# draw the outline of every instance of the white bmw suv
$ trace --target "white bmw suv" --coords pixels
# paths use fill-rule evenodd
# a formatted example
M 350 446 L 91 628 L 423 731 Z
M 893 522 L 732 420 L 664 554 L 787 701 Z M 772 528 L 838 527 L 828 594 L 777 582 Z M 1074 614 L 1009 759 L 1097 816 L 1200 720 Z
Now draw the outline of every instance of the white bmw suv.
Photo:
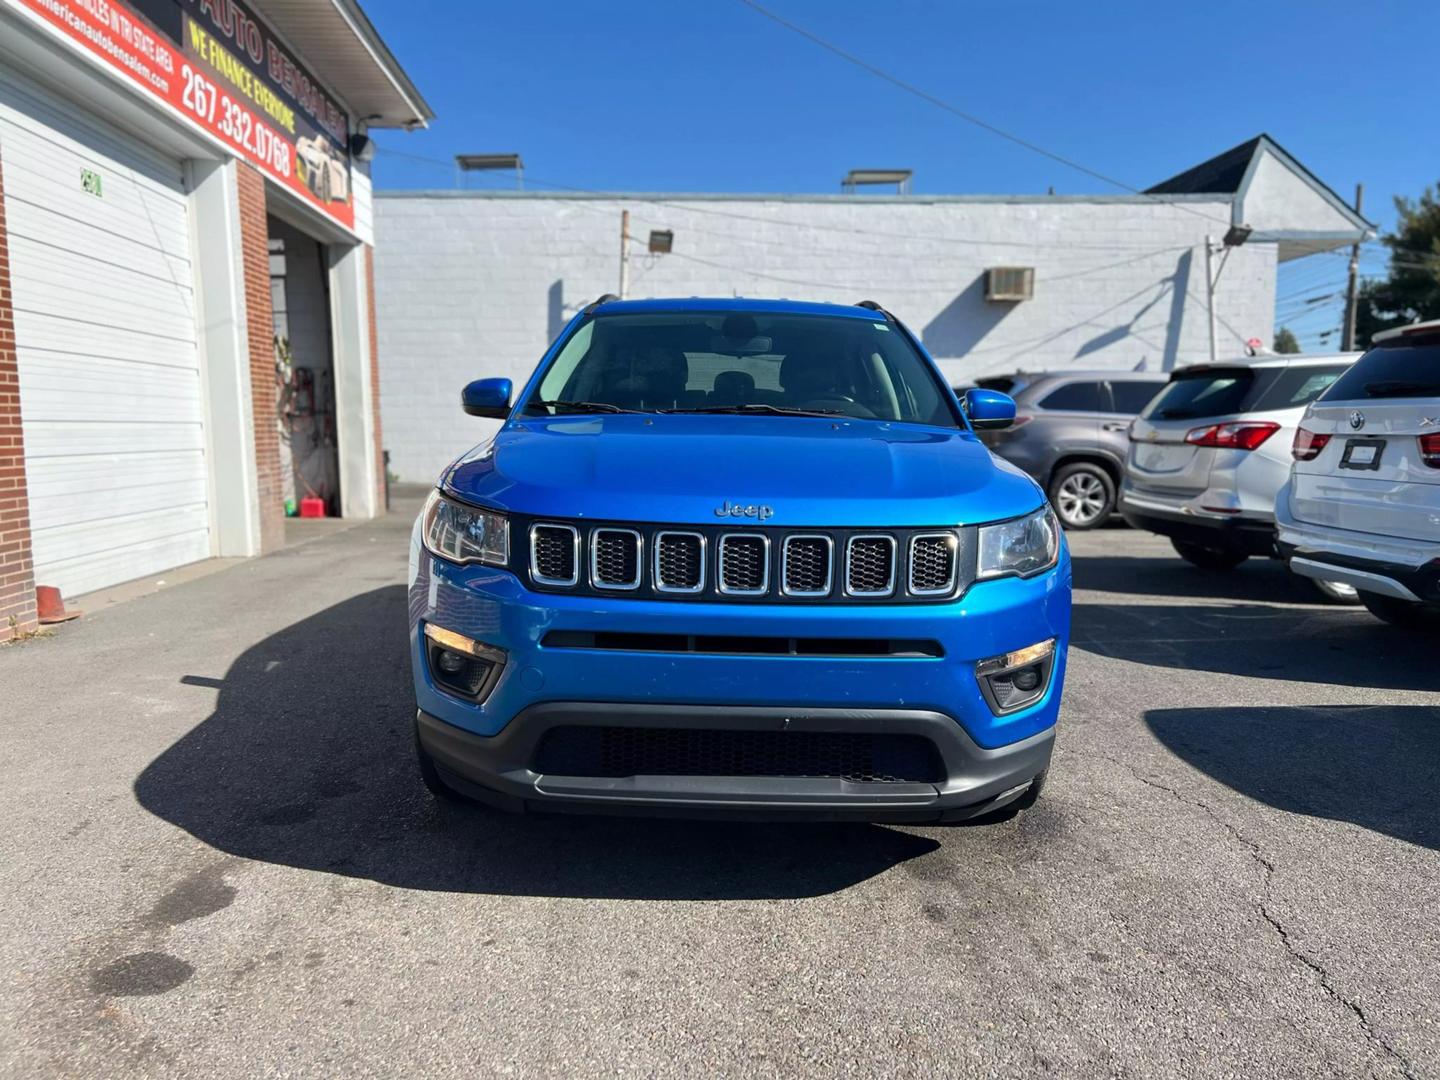
M 1377 334 L 1372 348 L 1308 408 L 1294 437 L 1292 475 L 1276 500 L 1279 547 L 1294 572 L 1312 578 L 1342 581 L 1357 588 L 1366 607 L 1379 618 L 1401 626 L 1440 628 L 1440 319 Z

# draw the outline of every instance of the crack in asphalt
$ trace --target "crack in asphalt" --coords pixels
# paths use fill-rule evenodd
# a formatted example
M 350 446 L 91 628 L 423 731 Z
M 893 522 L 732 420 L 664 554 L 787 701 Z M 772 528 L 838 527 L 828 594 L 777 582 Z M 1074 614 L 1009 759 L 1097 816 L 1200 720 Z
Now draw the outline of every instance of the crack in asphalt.
M 1142 784 L 1166 793 L 1181 802 L 1199 808 L 1234 839 L 1264 871 L 1263 898 L 1254 904 L 1257 912 L 1275 932 L 1282 945 L 1293 958 L 1314 973 L 1322 990 L 1333 1001 L 1350 1012 L 1358 1022 L 1365 1037 L 1379 1047 L 1396 1062 L 1405 1080 L 1417 1080 L 1410 1061 L 1378 1031 L 1362 1006 L 1339 991 L 1326 968 L 1297 945 L 1279 918 L 1270 910 L 1275 864 L 1265 856 L 1258 843 L 1248 838 L 1233 824 L 1225 819 L 1208 803 L 1144 775 L 1132 765 L 1109 755 L 1094 755 L 1122 768 Z

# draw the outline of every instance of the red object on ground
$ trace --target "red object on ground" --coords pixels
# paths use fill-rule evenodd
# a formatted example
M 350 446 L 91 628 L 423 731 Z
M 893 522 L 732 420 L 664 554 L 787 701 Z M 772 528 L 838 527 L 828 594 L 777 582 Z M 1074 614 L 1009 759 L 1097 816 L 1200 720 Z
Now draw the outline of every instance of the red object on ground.
M 321 518 L 326 517 L 324 501 L 316 497 L 303 497 L 300 501 L 300 518 Z
M 62 623 L 79 617 L 84 613 L 78 610 L 67 611 L 59 588 L 51 586 L 36 586 L 37 617 L 41 624 L 49 624 Z

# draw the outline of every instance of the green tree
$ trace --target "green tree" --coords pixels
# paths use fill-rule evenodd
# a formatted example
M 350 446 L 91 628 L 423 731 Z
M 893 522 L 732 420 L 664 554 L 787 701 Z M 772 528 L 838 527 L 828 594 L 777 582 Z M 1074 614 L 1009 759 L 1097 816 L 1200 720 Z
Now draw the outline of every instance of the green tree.
M 1374 333 L 1421 320 L 1440 318 L 1440 200 L 1434 187 L 1427 187 L 1416 201 L 1397 196 L 1395 201 L 1398 217 L 1396 229 L 1381 239 L 1391 250 L 1389 272 L 1387 278 L 1364 281 L 1360 289 L 1356 323 L 1357 347 L 1367 347 Z
M 1299 341 L 1290 329 L 1282 326 L 1275 333 L 1273 344 L 1273 351 L 1278 354 L 1294 354 L 1302 352 Z

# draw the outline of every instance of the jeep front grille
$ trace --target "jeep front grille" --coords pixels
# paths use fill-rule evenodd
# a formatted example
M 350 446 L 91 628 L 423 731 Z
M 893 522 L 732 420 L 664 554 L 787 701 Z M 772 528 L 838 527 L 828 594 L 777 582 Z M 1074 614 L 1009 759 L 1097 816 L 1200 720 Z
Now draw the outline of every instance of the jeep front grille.
M 695 593 L 703 590 L 705 578 L 704 570 L 705 538 L 698 533 L 661 531 L 654 539 L 655 553 L 654 579 L 657 590 L 670 593 Z
M 532 575 L 538 583 L 556 586 L 573 586 L 578 582 L 579 552 L 579 538 L 577 529 L 567 524 L 535 524 L 531 530 L 531 559 Z
M 887 596 L 893 591 L 895 580 L 895 539 L 884 534 L 854 536 L 848 542 L 846 564 L 846 592 L 852 596 Z
M 520 519 L 514 527 L 529 538 L 528 553 L 519 549 L 513 567 L 534 589 L 643 599 L 812 604 L 876 604 L 948 601 L 964 593 L 974 579 L 978 533 L 975 527 L 866 529 L 754 527 L 739 531 L 721 524 L 683 527 Z
M 641 580 L 641 555 L 642 539 L 640 533 L 632 529 L 596 528 L 591 535 L 591 580 L 595 587 L 604 589 L 631 590 L 639 588 Z
M 769 583 L 769 539 L 762 534 L 727 534 L 720 537 L 718 568 L 719 589 L 722 593 L 734 595 L 760 595 L 767 591 Z
M 784 542 L 782 561 L 783 594 L 791 596 L 824 596 L 830 592 L 831 582 L 832 544 L 828 536 L 816 534 L 797 534 L 788 536 Z
M 948 533 L 928 533 L 912 537 L 910 543 L 909 568 L 909 591 L 915 595 L 931 595 L 946 594 L 954 588 L 957 562 L 955 535 Z

